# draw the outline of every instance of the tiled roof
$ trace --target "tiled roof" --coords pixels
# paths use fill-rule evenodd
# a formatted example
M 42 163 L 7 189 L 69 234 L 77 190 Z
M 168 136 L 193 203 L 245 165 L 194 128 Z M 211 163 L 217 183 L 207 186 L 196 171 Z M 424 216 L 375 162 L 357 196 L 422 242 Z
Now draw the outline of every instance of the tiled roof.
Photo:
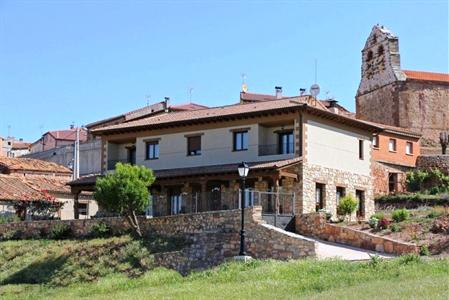
M 47 193 L 55 192 L 60 193 L 70 193 L 70 189 L 66 186 L 66 182 L 67 181 L 55 178 L 35 177 L 13 176 L 0 174 L 0 200 L 7 201 L 39 201 L 48 199 Z
M 309 113 L 359 128 L 363 128 L 369 130 L 378 130 L 377 127 L 369 123 L 342 115 L 335 114 L 327 110 L 322 104 L 314 105 L 315 100 L 310 100 L 311 96 L 305 96 L 305 98 L 300 97 L 296 98 L 241 104 L 237 104 L 212 108 L 189 111 L 166 113 L 137 120 L 130 122 L 105 127 L 92 130 L 93 134 L 98 134 L 127 131 L 132 130 L 142 130 L 176 126 L 204 122 L 214 122 L 261 115 L 269 113 L 284 113 L 302 110 Z
M 17 142 L 13 142 L 12 147 L 13 151 L 15 149 L 28 149 L 30 147 L 31 143 L 23 142 L 19 142 L 15 141 Z
M 154 173 L 157 179 L 161 179 L 173 177 L 181 177 L 199 175 L 221 174 L 226 173 L 236 173 L 237 171 L 238 163 L 234 164 L 230 164 L 206 166 L 173 169 L 155 170 Z M 302 161 L 302 158 L 295 158 L 291 159 L 263 162 L 256 162 L 248 163 L 250 170 L 279 170 L 296 164 Z M 95 185 L 97 178 L 103 175 L 90 175 L 88 176 L 80 177 L 79 179 L 69 182 L 68 185 L 73 186 L 82 186 Z
M 170 110 L 177 111 L 193 110 L 209 108 L 206 106 L 194 103 L 186 103 L 188 104 L 183 104 L 170 106 Z
M 156 179 L 160 179 L 176 177 L 181 177 L 199 175 L 221 174 L 226 173 L 234 173 L 238 176 L 237 170 L 239 163 L 235 164 L 228 164 L 220 165 L 204 166 L 185 168 L 158 170 L 154 171 Z M 289 166 L 294 165 L 302 161 L 302 158 L 295 158 L 291 159 L 281 160 L 276 161 L 262 162 L 256 162 L 248 163 L 250 170 L 276 170 L 284 168 Z
M 48 134 L 52 135 L 55 139 L 60 140 L 76 141 L 76 128 L 73 129 L 61 130 L 49 131 Z M 84 141 L 87 140 L 87 131 L 84 129 L 80 129 L 80 141 Z
M 419 71 L 403 70 L 407 78 L 407 79 L 422 80 L 428 81 L 445 82 L 449 83 L 449 74 L 443 73 L 438 73 Z
M 72 172 L 71 170 L 64 166 L 51 162 L 44 161 L 35 159 L 25 158 L 0 157 L 0 166 L 5 168 L 11 171 L 29 171 L 47 173 L 67 174 L 71 174 Z

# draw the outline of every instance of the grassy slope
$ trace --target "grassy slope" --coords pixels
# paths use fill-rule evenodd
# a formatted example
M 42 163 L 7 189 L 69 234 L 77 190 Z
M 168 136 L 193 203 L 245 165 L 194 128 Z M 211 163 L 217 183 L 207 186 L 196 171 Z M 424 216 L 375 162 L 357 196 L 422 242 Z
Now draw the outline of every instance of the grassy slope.
M 122 242 L 130 243 L 127 237 L 81 241 L 28 241 L 0 243 L 0 280 L 4 282 L 16 277 L 15 283 L 0 286 L 0 298 L 5 299 L 25 298 L 32 299 L 46 299 L 50 298 L 69 299 L 85 297 L 100 299 L 146 299 L 150 298 L 215 299 L 244 298 L 270 299 L 276 298 L 349 299 L 405 299 L 409 298 L 434 299 L 446 299 L 449 292 L 449 260 L 424 262 L 407 261 L 403 258 L 378 264 L 350 263 L 339 261 L 321 261 L 307 260 L 286 262 L 270 261 L 254 261 L 248 264 L 227 263 L 215 269 L 196 273 L 183 277 L 173 271 L 158 269 L 143 272 L 141 266 L 131 259 L 120 260 L 120 255 L 143 251 L 141 244 L 126 252 L 121 249 L 112 250 L 109 255 L 90 256 L 88 249 L 100 245 L 102 248 Z M 37 280 L 40 284 L 30 284 L 28 280 L 18 279 L 14 274 L 35 269 L 36 260 L 40 261 L 41 272 L 45 261 L 51 261 L 50 274 L 46 280 Z M 48 259 L 60 256 L 60 252 L 74 254 L 62 262 Z M 104 267 L 113 266 L 99 274 L 91 270 L 98 269 L 98 264 Z M 93 274 L 101 279 L 91 282 L 84 282 L 93 279 L 80 274 Z M 85 249 L 84 252 L 71 252 L 66 249 Z M 109 259 L 108 265 L 100 261 Z M 128 277 L 142 274 L 144 275 L 134 278 Z M 71 284 L 64 287 L 58 286 L 67 283 Z

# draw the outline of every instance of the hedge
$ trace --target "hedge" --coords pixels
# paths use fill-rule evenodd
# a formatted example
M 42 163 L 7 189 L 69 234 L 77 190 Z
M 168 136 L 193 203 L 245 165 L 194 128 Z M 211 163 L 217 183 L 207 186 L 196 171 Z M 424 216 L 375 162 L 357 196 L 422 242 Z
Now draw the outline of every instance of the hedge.
M 376 199 L 375 200 L 376 210 L 379 210 L 393 208 L 406 208 L 410 209 L 413 208 L 417 208 L 421 206 L 449 206 L 449 195 L 431 195 L 415 193 L 411 193 L 409 194 L 395 194 L 382 196 Z

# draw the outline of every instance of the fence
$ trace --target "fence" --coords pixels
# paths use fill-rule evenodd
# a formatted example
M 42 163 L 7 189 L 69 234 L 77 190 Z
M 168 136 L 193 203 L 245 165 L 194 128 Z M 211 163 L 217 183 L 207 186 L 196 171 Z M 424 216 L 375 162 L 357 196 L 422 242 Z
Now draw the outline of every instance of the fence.
M 156 196 L 152 196 L 152 207 L 147 209 L 147 215 L 160 216 L 192 213 L 223 210 L 237 209 L 241 209 L 241 191 L 229 191 L 225 192 L 217 190 L 210 192 L 187 193 L 165 196 L 166 195 Z M 290 215 L 294 215 L 295 199 L 295 193 L 283 193 L 254 191 L 255 190 L 245 190 L 245 207 L 262 206 L 262 214 Z

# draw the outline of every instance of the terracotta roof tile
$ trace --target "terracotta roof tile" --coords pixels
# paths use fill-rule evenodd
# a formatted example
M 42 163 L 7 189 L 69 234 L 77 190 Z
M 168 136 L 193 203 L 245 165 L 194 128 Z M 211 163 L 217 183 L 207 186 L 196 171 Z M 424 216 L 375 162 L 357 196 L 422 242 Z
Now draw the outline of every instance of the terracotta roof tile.
M 70 193 L 70 189 L 66 185 L 66 181 L 64 180 L 54 178 L 32 177 L 15 176 L 0 174 L 0 200 L 7 201 L 38 201 L 47 199 L 46 192 Z
M 429 72 L 419 71 L 403 70 L 403 71 L 408 79 L 421 80 L 429 81 L 444 82 L 448 82 L 449 84 L 449 74 L 443 73 L 439 73 Z
M 25 158 L 0 157 L 0 166 L 1 166 L 11 171 L 29 171 L 47 173 L 67 174 L 71 174 L 72 172 L 71 170 L 64 166 L 51 162 L 44 161 L 35 159 Z
M 75 129 L 59 130 L 49 131 L 48 134 L 52 135 L 55 139 L 60 140 L 76 141 L 76 129 L 74 128 Z M 80 131 L 80 141 L 84 141 L 87 140 L 87 131 L 83 129 L 81 130 Z

